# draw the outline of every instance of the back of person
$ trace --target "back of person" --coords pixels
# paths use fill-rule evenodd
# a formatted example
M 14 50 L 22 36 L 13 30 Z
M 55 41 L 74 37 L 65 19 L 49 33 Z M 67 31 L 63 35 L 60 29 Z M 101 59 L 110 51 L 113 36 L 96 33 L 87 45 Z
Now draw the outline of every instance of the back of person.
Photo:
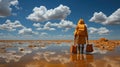
M 80 23 L 77 27 L 77 35 L 80 36 L 85 36 L 85 31 L 86 33 L 85 29 L 85 25 L 83 24 L 80 25 Z
M 80 54 L 80 44 L 82 49 L 81 50 L 82 54 L 84 49 L 84 44 L 86 44 L 86 40 L 88 43 L 88 37 L 87 28 L 85 24 L 83 19 L 81 19 L 79 20 L 74 33 L 74 41 L 76 45 L 77 43 L 79 52 Z

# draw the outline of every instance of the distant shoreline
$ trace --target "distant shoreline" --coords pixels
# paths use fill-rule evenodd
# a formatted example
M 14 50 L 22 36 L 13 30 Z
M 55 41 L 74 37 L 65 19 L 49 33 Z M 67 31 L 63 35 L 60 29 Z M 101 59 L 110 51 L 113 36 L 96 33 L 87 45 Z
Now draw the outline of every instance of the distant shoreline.
M 0 42 L 38 42 L 36 41 L 41 42 L 43 41 L 48 42 L 48 41 L 55 42 L 73 42 L 73 40 L 0 40 Z
M 59 42 L 57 41 L 62 42 L 73 42 L 73 40 L 0 40 L 0 42 L 30 42 L 34 41 L 32 42 L 37 41 L 48 41 Z M 89 40 L 91 42 L 96 41 L 98 40 Z M 109 40 L 112 41 L 120 41 L 120 40 Z

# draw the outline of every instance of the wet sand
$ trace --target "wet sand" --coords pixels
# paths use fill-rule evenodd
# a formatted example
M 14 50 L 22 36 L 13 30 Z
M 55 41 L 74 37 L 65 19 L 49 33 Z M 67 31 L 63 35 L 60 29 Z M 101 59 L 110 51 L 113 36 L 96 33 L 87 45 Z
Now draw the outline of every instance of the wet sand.
M 0 40 L 0 67 L 120 67 L 120 41 L 118 40 L 101 41 L 95 40 L 91 40 L 90 43 L 92 43 L 94 46 L 94 51 L 91 53 L 84 52 L 84 54 L 71 54 L 70 51 L 70 47 L 73 43 L 73 41 L 71 40 Z

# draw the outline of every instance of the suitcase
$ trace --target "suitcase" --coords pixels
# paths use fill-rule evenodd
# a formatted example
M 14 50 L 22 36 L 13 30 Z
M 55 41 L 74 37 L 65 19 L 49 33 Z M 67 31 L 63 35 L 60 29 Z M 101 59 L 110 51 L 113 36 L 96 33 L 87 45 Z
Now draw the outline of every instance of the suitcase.
M 77 46 L 75 45 L 71 45 L 70 50 L 70 52 L 76 54 L 77 52 Z
M 86 48 L 86 52 L 93 52 L 93 45 L 91 44 L 87 44 Z

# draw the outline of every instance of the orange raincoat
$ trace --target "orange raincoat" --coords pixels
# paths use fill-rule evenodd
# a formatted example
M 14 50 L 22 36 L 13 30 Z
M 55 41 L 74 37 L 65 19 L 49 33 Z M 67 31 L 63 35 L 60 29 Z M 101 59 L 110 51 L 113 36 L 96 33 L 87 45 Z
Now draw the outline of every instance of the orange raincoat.
M 86 26 L 83 19 L 80 19 L 78 22 L 78 23 L 74 32 L 75 42 L 76 43 L 79 45 L 82 44 L 86 44 L 86 42 L 88 39 L 87 27 Z M 79 33 L 79 30 L 83 30 L 81 29 L 85 30 L 83 32 Z

